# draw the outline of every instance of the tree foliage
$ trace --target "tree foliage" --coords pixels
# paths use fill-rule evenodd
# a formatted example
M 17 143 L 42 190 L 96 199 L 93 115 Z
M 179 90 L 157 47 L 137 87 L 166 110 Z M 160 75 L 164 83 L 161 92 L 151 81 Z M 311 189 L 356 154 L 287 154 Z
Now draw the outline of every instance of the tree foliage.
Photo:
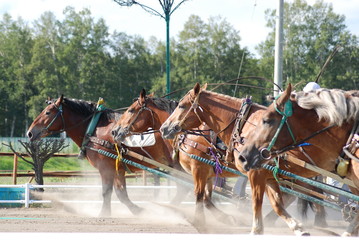
M 322 1 L 318 1 L 313 5 L 309 5 L 303 0 L 295 0 L 293 3 L 284 3 L 284 22 L 283 79 L 285 83 L 303 83 L 297 86 L 302 88 L 308 81 L 314 81 L 316 77 L 327 58 L 338 44 L 344 49 L 336 55 L 328 67 L 319 83 L 323 87 L 332 88 L 357 89 L 358 85 L 358 40 L 356 36 L 351 34 L 347 29 L 344 16 L 334 13 L 331 4 L 327 4 Z M 261 57 L 260 61 L 260 65 L 267 77 L 271 77 L 273 73 L 274 62 L 273 62 L 275 31 L 275 10 L 266 10 L 266 16 L 268 21 L 267 26 L 272 29 L 266 41 L 257 46 Z
M 8 14 L 4 14 L 0 22 L 0 136 L 24 136 L 29 125 L 43 108 L 45 99 L 49 97 L 56 98 L 62 94 L 66 97 L 95 101 L 100 97 L 104 98 L 109 108 L 117 108 L 129 106 L 142 88 L 161 96 L 165 95 L 166 83 L 166 48 L 165 43 L 153 37 L 147 40 L 138 35 L 129 35 L 123 32 L 111 32 L 103 19 L 94 20 L 89 9 L 78 11 L 71 7 L 66 7 L 61 21 L 51 12 L 44 12 L 37 20 L 30 24 L 26 23 L 20 18 L 15 20 Z M 272 29 L 266 40 L 258 46 L 259 60 L 249 50 L 241 45 L 240 33 L 223 17 L 217 16 L 204 20 L 195 15 L 190 16 L 177 37 L 171 39 L 171 89 L 178 92 L 171 94 L 171 98 L 178 99 L 198 82 L 202 84 L 209 83 L 209 90 L 213 89 L 213 84 L 224 83 L 242 76 L 261 76 L 271 80 L 273 73 L 274 38 L 275 30 L 275 10 L 267 10 L 267 26 Z M 331 5 L 318 1 L 313 5 L 309 5 L 303 0 L 297 0 L 285 4 L 284 37 L 284 81 L 295 84 L 301 82 L 300 88 L 307 82 L 315 79 L 326 59 L 338 44 L 344 49 L 336 55 L 319 81 L 322 86 L 331 88 L 358 89 L 358 37 L 352 34 L 346 29 L 344 16 L 334 13 Z M 242 86 L 225 85 L 215 90 L 232 96 L 241 97 L 252 95 L 255 102 L 265 103 L 265 95 L 270 94 L 274 85 L 265 81 L 250 79 L 244 79 L 239 82 Z

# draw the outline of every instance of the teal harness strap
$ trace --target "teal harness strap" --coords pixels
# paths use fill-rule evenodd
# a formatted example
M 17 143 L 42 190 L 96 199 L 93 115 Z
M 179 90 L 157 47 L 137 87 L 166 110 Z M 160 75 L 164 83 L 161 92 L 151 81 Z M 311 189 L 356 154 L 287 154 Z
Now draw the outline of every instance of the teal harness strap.
M 279 162 L 279 158 L 277 159 L 278 158 L 274 158 L 275 164 L 274 168 L 273 169 L 273 175 L 276 181 L 279 182 L 278 175 L 279 169 L 280 171 Z
M 92 136 L 97 125 L 101 115 L 102 115 L 102 113 L 106 108 L 105 109 L 103 98 L 99 98 L 97 105 L 95 114 L 93 115 L 89 124 L 86 131 L 81 147 L 80 151 L 79 158 L 84 158 L 85 156 L 85 148 L 89 141 L 89 137 L 91 137 Z
M 282 115 L 282 118 L 279 126 L 268 147 L 269 152 L 274 145 L 282 128 L 284 124 L 285 123 L 286 123 L 288 130 L 294 142 L 295 144 L 296 142 L 296 141 L 293 133 L 291 129 L 289 123 L 288 125 L 287 118 L 291 116 L 292 116 L 293 112 L 292 106 L 292 102 L 289 100 L 285 103 L 284 110 L 284 112 L 280 111 L 277 106 L 276 102 L 276 98 L 274 101 L 274 107 L 277 112 L 281 115 Z
M 273 147 L 275 143 L 284 124 L 286 124 L 289 132 L 295 144 L 296 142 L 294 135 L 291 129 L 289 123 L 288 125 L 287 118 L 291 116 L 292 116 L 293 112 L 292 103 L 290 100 L 287 101 L 284 106 L 284 112 L 280 111 L 277 106 L 276 101 L 278 99 L 275 99 L 274 102 L 274 107 L 275 109 L 282 117 L 280 124 L 267 149 L 270 151 L 272 147 Z M 276 164 L 273 171 L 273 175 L 276 180 L 277 181 L 278 181 L 278 177 L 277 177 L 279 169 L 279 159 L 275 158 L 275 162 Z

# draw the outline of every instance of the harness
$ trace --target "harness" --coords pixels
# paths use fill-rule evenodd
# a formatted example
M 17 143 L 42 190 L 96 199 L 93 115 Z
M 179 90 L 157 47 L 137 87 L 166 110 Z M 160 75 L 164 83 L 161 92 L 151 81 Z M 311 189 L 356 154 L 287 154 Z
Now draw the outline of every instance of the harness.
M 214 133 L 215 138 L 212 138 L 211 146 L 215 146 L 212 139 L 216 139 L 217 135 L 225 130 L 234 122 L 233 130 L 231 136 L 232 136 L 232 140 L 229 147 L 225 149 L 226 153 L 225 154 L 224 162 L 228 165 L 228 163 L 233 162 L 233 157 L 232 153 L 234 149 L 234 142 L 241 143 L 244 141 L 241 137 L 242 130 L 247 119 L 252 105 L 251 97 L 247 97 L 243 101 L 241 107 L 233 120 L 230 121 L 228 125 L 217 133 Z M 179 122 L 175 129 L 177 132 L 181 131 L 185 121 L 191 111 L 193 110 L 199 120 L 202 124 L 205 123 L 200 116 L 197 111 L 199 108 L 203 114 L 204 112 L 203 108 L 199 104 L 199 99 L 202 89 L 193 100 L 192 96 L 193 101 L 189 100 L 192 104 L 184 116 Z M 218 153 L 216 154 L 213 153 L 213 148 L 209 148 L 194 142 L 190 140 L 186 140 L 183 136 L 181 139 L 182 143 L 186 143 L 190 146 L 199 150 L 202 149 L 202 152 L 206 153 L 207 155 L 211 155 L 216 162 L 215 171 L 217 175 L 221 173 L 219 165 L 221 164 L 218 157 Z M 181 151 L 185 151 L 183 149 L 179 148 Z M 183 131 L 186 132 L 191 132 L 189 131 Z
M 131 121 L 129 125 L 124 128 L 123 129 L 125 135 L 137 135 L 150 134 L 158 131 L 154 130 L 153 131 L 154 127 L 154 115 L 152 110 L 146 106 L 146 102 L 143 104 L 142 105 L 138 99 L 137 101 L 138 105 L 139 103 L 140 109 L 137 113 L 133 120 Z M 143 111 L 149 111 L 151 115 L 152 119 L 152 128 L 151 128 L 152 130 L 140 133 L 138 132 L 134 132 L 130 131 L 130 130 L 134 124 L 137 120 L 140 115 Z
M 235 143 L 239 144 L 243 144 L 244 140 L 241 136 L 244 125 L 248 118 L 249 113 L 253 103 L 251 99 L 251 95 L 250 97 L 247 96 L 243 101 L 242 105 L 237 115 L 234 126 L 231 136 L 232 136 L 232 140 L 229 147 L 226 151 L 226 156 L 225 158 L 227 162 L 233 162 L 232 156 L 232 152 L 235 148 L 234 147 Z
M 92 137 L 94 131 L 102 114 L 102 112 L 106 109 L 104 105 L 104 101 L 103 98 L 99 98 L 98 103 L 97 101 L 96 111 L 94 115 L 93 114 L 90 122 L 88 126 L 84 137 L 83 140 L 78 157 L 79 159 L 83 159 L 85 158 L 86 146 L 92 139 L 94 143 L 100 143 L 106 145 L 111 145 L 108 141 L 102 140 L 96 137 Z M 113 149 L 113 145 L 112 148 L 110 149 Z
M 311 145 L 312 144 L 305 142 L 308 140 L 326 131 L 335 126 L 334 124 L 328 126 L 322 129 L 315 132 L 309 136 L 299 141 L 296 141 L 287 119 L 289 117 L 293 114 L 292 102 L 289 100 L 285 103 L 284 108 L 284 112 L 279 110 L 275 98 L 274 103 L 275 110 L 282 116 L 280 124 L 275 134 L 272 139 L 267 148 L 262 148 L 260 151 L 260 157 L 263 159 L 268 160 L 272 158 L 272 156 L 277 156 L 283 153 L 294 149 L 294 148 Z M 358 137 L 359 126 L 358 122 L 356 122 L 348 139 L 346 144 L 343 148 L 343 150 L 339 157 L 339 163 L 337 167 L 337 172 L 340 176 L 345 177 L 347 170 L 347 166 L 349 163 L 349 159 L 345 159 L 345 158 L 341 156 L 347 156 L 352 159 L 359 161 L 357 157 L 353 155 L 359 146 L 359 135 Z M 271 151 L 272 147 L 274 146 L 280 132 L 285 122 L 289 132 L 293 140 L 293 143 L 281 149 L 275 151 Z M 278 169 L 279 164 L 276 158 L 275 161 L 277 170 Z M 276 175 L 275 171 L 272 173 Z M 341 163 L 343 164 L 341 167 Z
M 62 132 L 65 131 L 65 123 L 64 119 L 63 114 L 62 104 L 58 105 L 60 106 L 58 108 L 57 106 L 53 101 L 52 103 L 57 110 L 58 110 L 55 116 L 52 120 L 52 121 L 43 129 L 46 130 L 50 135 L 58 132 Z M 59 116 L 61 116 L 62 122 L 62 129 L 58 131 L 49 131 L 49 128 L 52 126 Z

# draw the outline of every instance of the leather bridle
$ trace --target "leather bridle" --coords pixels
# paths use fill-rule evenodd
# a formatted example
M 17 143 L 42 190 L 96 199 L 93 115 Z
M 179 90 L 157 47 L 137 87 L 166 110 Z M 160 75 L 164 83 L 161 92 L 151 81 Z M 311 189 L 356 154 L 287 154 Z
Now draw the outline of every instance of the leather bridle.
M 153 133 L 155 130 L 148 131 L 144 132 L 136 132 L 130 131 L 130 130 L 138 119 L 141 113 L 145 111 L 149 111 L 151 115 L 152 119 L 152 129 L 154 129 L 154 123 L 155 125 L 154 119 L 154 115 L 152 109 L 148 108 L 146 105 L 146 101 L 142 104 L 138 99 L 137 101 L 138 105 L 140 106 L 140 110 L 137 112 L 135 116 L 129 124 L 129 125 L 123 128 L 122 128 L 125 135 L 136 135 L 149 133 Z

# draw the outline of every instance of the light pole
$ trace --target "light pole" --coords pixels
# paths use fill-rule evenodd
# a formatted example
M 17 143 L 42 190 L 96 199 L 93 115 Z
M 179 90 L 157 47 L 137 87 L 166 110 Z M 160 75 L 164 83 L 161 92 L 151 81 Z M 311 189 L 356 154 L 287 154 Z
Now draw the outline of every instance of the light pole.
M 278 95 L 280 90 L 277 86 L 281 87 L 282 89 L 283 77 L 283 25 L 283 8 L 284 0 L 278 0 L 278 6 L 276 16 L 277 17 L 276 21 L 276 25 L 275 46 L 275 56 L 274 77 L 274 81 L 276 84 L 274 87 L 274 96 Z
M 166 94 L 169 94 L 171 89 L 170 82 L 170 36 L 169 31 L 170 21 L 170 17 L 175 10 L 184 2 L 188 0 L 182 0 L 174 7 L 173 8 L 174 0 L 158 0 L 162 8 L 163 12 L 163 14 L 162 14 L 156 10 L 150 7 L 140 3 L 135 0 L 113 0 L 117 3 L 122 6 L 131 6 L 134 4 L 136 4 L 143 8 L 146 11 L 156 16 L 162 17 L 166 22 Z

